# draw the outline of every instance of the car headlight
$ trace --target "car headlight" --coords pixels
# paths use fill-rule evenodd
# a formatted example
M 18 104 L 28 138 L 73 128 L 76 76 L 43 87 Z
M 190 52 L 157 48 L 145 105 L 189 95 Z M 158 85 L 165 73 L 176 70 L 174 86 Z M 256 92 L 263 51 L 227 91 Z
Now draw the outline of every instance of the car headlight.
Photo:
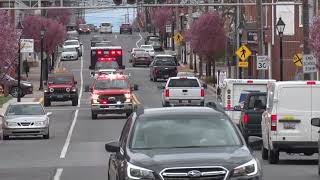
M 75 92 L 78 90 L 76 88 L 71 88 L 73 89 L 70 91 Z
M 249 176 L 256 175 L 258 172 L 258 164 L 256 160 L 254 159 L 252 159 L 252 160 L 242 165 L 235 168 L 234 167 L 233 177 L 245 176 Z
M 49 89 L 50 92 L 54 92 L 54 89 L 52 88 Z
M 32 84 L 28 83 L 22 83 L 22 85 L 27 86 L 32 86 Z
M 7 122 L 5 123 L 7 127 L 17 126 L 16 125 L 18 124 L 15 122 Z
M 127 176 L 131 179 L 136 179 L 134 180 L 143 179 L 155 179 L 154 174 L 153 176 L 153 171 L 151 170 L 136 166 L 128 162 L 127 163 Z
M 92 98 L 93 103 L 96 103 L 94 104 L 98 103 L 98 99 L 99 95 L 97 94 L 92 94 L 91 98 Z
M 66 92 L 70 92 L 70 88 L 66 88 Z
M 46 121 L 37 121 L 33 124 L 36 126 L 42 126 L 46 125 Z
M 44 89 L 44 92 L 47 93 L 48 91 L 48 89 Z

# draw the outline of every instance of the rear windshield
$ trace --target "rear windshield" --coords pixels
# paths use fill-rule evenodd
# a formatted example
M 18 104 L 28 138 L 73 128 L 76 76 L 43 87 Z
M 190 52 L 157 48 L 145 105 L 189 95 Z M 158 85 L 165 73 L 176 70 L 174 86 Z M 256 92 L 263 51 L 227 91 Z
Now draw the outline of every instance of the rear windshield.
M 166 59 L 168 58 L 163 58 L 156 60 L 156 61 L 154 65 L 157 66 L 176 66 L 176 64 L 173 58 L 172 59 L 170 58 Z
M 111 26 L 111 24 L 109 23 L 102 23 L 101 26 Z
M 68 41 L 64 43 L 65 46 L 72 45 L 79 45 L 78 41 Z
M 119 67 L 117 62 L 115 61 L 105 61 L 101 62 L 97 62 L 96 65 L 95 69 L 97 70 L 102 69 L 118 69 Z
M 248 109 L 252 109 L 256 108 L 260 109 L 264 109 L 266 108 L 267 96 L 265 95 L 253 95 L 255 96 L 251 96 L 249 99 Z
M 171 79 L 168 85 L 168 87 L 200 87 L 200 86 L 197 80 L 195 79 Z
M 120 80 L 114 79 L 116 80 L 112 80 L 108 79 L 110 80 L 100 80 L 96 81 L 95 88 L 97 90 L 114 89 L 127 89 L 129 86 L 128 82 L 126 81 L 128 80 Z

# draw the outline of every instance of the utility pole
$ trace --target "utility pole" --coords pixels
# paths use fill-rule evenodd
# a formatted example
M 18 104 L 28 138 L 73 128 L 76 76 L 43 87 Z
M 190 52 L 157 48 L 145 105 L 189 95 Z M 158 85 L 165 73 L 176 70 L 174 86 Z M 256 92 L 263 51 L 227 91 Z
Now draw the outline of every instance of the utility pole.
M 258 55 L 260 56 L 264 55 L 264 35 L 263 31 L 262 14 L 262 0 L 257 0 L 256 3 L 257 20 L 258 36 Z M 260 79 L 265 79 L 265 71 L 263 70 L 259 70 L 258 75 Z
M 236 50 L 240 48 L 239 43 L 240 45 L 240 39 L 239 32 L 238 28 L 240 23 L 240 7 L 238 4 L 236 7 L 236 19 L 235 17 L 236 23 L 235 30 L 236 36 L 235 34 L 236 42 L 236 46 L 235 44 Z M 236 71 L 238 71 L 234 74 L 236 74 L 236 79 L 240 78 L 241 77 L 240 72 L 241 74 L 239 64 L 240 60 L 241 59 L 237 57 L 236 67 Z M 237 0 L 237 3 L 240 3 L 240 0 Z
M 310 54 L 309 41 L 309 5 L 308 0 L 304 0 L 302 1 L 303 3 L 303 38 L 304 36 L 303 43 L 303 54 Z M 304 74 L 304 79 L 307 80 L 311 79 L 311 74 Z

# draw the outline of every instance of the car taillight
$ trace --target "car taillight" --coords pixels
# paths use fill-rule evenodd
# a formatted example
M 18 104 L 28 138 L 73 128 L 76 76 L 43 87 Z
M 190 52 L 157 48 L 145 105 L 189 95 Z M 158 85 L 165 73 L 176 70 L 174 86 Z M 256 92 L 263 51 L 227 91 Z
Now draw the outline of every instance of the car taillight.
M 166 89 L 165 94 L 166 97 L 169 97 L 170 95 L 169 89 Z
M 116 53 L 118 54 L 116 55 L 122 55 L 122 51 L 120 50 L 119 49 Z
M 202 86 L 201 91 L 201 97 L 204 97 L 205 94 L 204 89 Z
M 102 50 L 98 50 L 97 53 L 98 55 L 102 55 L 103 51 Z
M 249 80 L 248 79 L 247 84 L 252 84 L 253 82 L 253 80 Z
M 277 115 L 271 115 L 271 131 L 277 131 Z
M 308 80 L 307 85 L 315 85 L 317 83 L 314 81 L 309 81 Z
M 103 100 L 99 103 L 104 104 L 108 104 L 108 101 L 107 100 Z
M 116 51 L 110 51 L 111 56 L 112 55 L 116 55 Z
M 247 114 L 244 114 L 244 119 L 243 117 L 244 121 L 244 124 L 247 125 L 248 123 L 249 118 Z

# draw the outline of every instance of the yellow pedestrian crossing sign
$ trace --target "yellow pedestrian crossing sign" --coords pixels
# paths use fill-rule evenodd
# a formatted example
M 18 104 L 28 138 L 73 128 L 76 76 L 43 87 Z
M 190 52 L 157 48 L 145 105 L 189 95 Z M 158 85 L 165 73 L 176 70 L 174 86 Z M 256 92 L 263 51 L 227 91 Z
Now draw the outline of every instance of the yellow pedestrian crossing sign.
M 181 44 L 181 43 L 183 40 L 183 35 L 182 37 L 181 33 L 177 32 L 174 36 L 174 39 L 177 44 Z
M 242 45 L 236 52 L 235 54 L 243 61 L 245 61 L 250 57 L 252 53 L 249 48 L 244 45 Z
M 248 62 L 238 62 L 238 66 L 244 68 L 248 68 Z
M 297 53 L 299 54 L 295 54 L 293 58 L 293 61 L 296 66 L 301 67 L 303 66 L 302 60 L 303 62 L 303 57 L 302 53 Z

